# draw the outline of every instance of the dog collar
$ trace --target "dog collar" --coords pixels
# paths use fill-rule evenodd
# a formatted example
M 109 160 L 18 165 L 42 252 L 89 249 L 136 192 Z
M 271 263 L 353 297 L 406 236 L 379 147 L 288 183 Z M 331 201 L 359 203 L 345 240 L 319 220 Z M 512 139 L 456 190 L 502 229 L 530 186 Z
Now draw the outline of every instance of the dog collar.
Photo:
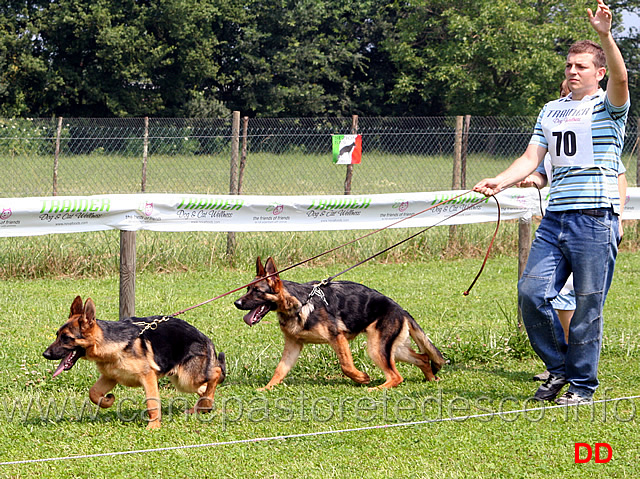
M 309 294 L 308 297 L 308 302 L 314 297 L 312 296 L 316 296 L 320 297 L 327 307 L 328 306 L 329 306 L 324 293 L 321 288 L 323 286 L 329 283 L 329 280 L 324 280 L 319 283 L 313 286 L 313 288 Z
M 173 317 L 169 316 L 164 316 L 154 320 L 150 322 L 133 322 L 131 323 L 137 326 L 144 326 L 144 328 L 140 331 L 139 336 L 142 336 L 144 332 L 150 329 L 153 330 L 157 329 L 158 325 L 163 322 L 169 321 Z

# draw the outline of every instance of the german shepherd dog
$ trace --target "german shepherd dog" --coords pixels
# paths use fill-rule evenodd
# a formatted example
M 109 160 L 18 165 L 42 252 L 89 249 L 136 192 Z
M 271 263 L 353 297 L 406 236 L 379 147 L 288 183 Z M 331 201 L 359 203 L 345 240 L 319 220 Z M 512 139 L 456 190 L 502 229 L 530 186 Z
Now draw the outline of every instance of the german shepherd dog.
M 225 380 L 226 369 L 224 352 L 217 355 L 212 341 L 193 326 L 175 317 L 154 316 L 141 318 L 126 318 L 120 321 L 104 321 L 96 319 L 95 305 L 89 297 L 83 306 L 81 297 L 77 296 L 72 303 L 69 319 L 57 332 L 57 339 L 44 351 L 43 356 L 50 360 L 62 360 L 53 375 L 54 378 L 63 371 L 71 369 L 78 359 L 84 358 L 95 362 L 101 375 L 95 384 L 90 388 L 89 395 L 92 402 L 103 408 L 111 407 L 115 400 L 114 394 L 107 394 L 118 384 L 130 387 L 144 387 L 148 414 L 148 430 L 161 426 L 161 411 L 157 379 L 167 375 L 178 390 L 197 393 L 200 397 L 189 413 L 212 411 L 215 388 Z
M 256 267 L 256 281 L 249 286 L 247 293 L 233 303 L 239 310 L 250 310 L 243 320 L 250 326 L 257 324 L 269 311 L 276 311 L 285 342 L 282 357 L 271 380 L 262 390 L 270 389 L 281 382 L 296 362 L 304 345 L 308 343 L 327 343 L 336 351 L 343 373 L 357 383 L 366 384 L 370 382 L 369 376 L 355 368 L 348 342 L 364 331 L 367 335 L 368 354 L 385 375 L 386 381 L 375 389 L 396 387 L 404 380 L 396 368 L 396 361 L 408 362 L 420 368 L 428 381 L 437 380 L 436 374 L 446 362 L 439 350 L 434 346 L 411 315 L 391 299 L 372 289 L 357 283 L 346 281 L 332 281 L 326 284 L 315 282 L 301 284 L 280 279 L 273 259 L 269 257 L 264 266 L 258 256 Z M 410 336 L 418 346 L 419 352 L 415 352 L 411 347 Z

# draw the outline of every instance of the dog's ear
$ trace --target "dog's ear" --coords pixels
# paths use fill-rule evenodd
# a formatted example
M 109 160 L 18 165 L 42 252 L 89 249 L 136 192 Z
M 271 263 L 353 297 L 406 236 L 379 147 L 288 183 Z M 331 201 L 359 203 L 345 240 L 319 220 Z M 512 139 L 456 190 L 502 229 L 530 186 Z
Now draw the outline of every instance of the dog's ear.
M 258 277 L 262 277 L 266 276 L 265 270 L 262 264 L 261 259 L 258 255 L 256 263 L 256 276 Z
M 78 294 L 72 303 L 69 317 L 71 317 L 75 315 L 82 315 L 83 313 L 83 305 L 81 297 Z
M 96 319 L 96 315 L 95 306 L 91 298 L 88 298 L 85 303 L 84 308 L 84 313 L 80 322 L 81 331 L 85 332 L 93 328 L 95 324 Z
M 277 273 L 277 269 L 273 260 L 272 257 L 269 257 L 266 262 L 265 266 L 266 272 L 269 275 Z
M 266 275 L 274 275 L 267 279 L 271 288 L 275 293 L 279 293 L 282 287 L 282 283 L 278 274 L 277 273 L 277 269 L 275 265 L 274 261 L 270 256 L 267 260 L 265 265 Z

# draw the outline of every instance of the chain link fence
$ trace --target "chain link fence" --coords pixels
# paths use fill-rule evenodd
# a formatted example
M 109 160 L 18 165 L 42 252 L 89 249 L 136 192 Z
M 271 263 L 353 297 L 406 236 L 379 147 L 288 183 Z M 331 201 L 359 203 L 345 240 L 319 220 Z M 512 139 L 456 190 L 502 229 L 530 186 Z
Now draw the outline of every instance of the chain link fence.
M 275 119 L 247 119 L 234 112 L 233 117 L 217 119 L 94 119 L 72 118 L 32 119 L 0 119 L 0 159 L 3 169 L 0 179 L 0 198 L 148 193 L 301 195 L 398 193 L 471 188 L 479 180 L 499 173 L 527 148 L 536 117 L 303 118 Z M 406 238 L 405 228 L 394 228 L 353 244 L 364 231 L 207 233 L 137 231 L 135 259 L 120 255 L 121 278 L 134 278 L 133 263 L 138 271 L 181 271 L 190 265 L 214 269 L 219 264 L 253 265 L 257 256 L 277 258 L 279 265 L 294 264 L 345 243 L 352 245 L 315 261 L 314 265 L 347 264 L 363 260 Z M 88 233 L 80 240 L 66 236 L 6 238 L 0 258 L 0 277 L 41 277 L 53 274 L 77 277 L 114 271 L 115 234 Z M 435 229 L 380 256 L 379 261 L 403 261 L 483 255 L 495 225 L 483 224 Z M 354 165 L 335 165 L 332 160 L 332 135 L 356 133 L 362 136 L 362 163 Z M 519 222 L 505 222 L 493 246 L 494 253 L 522 256 L 522 245 L 528 242 Z M 623 158 L 630 186 L 637 184 L 637 120 L 629 120 Z M 121 307 L 132 308 L 129 280 L 121 282 Z M 129 232 L 119 232 L 121 248 L 125 237 Z
M 239 175 L 239 189 L 242 194 L 277 194 L 292 195 L 345 193 L 346 166 L 332 163 L 332 134 L 362 134 L 363 153 L 361 164 L 353 165 L 350 192 L 354 194 L 447 190 L 453 187 L 456 138 L 461 138 L 462 174 L 458 187 L 467 188 L 482 178 L 495 175 L 525 150 L 531 134 L 536 117 L 466 117 L 462 130 L 457 117 L 380 118 L 353 118 L 243 119 L 235 132 L 232 119 L 92 119 L 74 118 L 34 119 L 0 119 L 0 158 L 4 168 L 0 180 L 0 197 L 14 197 L 148 192 L 167 193 L 229 194 L 233 175 Z M 631 185 L 636 184 L 638 121 L 629 119 L 623 158 Z M 237 171 L 231 168 L 235 145 L 238 145 Z

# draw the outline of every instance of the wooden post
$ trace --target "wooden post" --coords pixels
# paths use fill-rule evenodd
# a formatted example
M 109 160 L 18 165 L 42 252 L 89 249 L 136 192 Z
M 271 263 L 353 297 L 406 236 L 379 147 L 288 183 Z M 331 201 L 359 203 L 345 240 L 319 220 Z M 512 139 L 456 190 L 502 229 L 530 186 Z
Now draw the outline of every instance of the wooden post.
M 532 240 L 532 235 L 531 231 L 532 221 L 530 217 L 528 218 L 520 218 L 518 226 L 518 279 L 522 277 L 528 258 Z M 522 314 L 520 309 L 518 306 L 518 325 L 521 330 L 523 326 L 522 319 Z
M 453 170 L 452 175 L 452 190 L 458 190 L 461 188 L 462 155 L 463 145 L 463 132 L 464 116 L 456 116 L 456 122 L 454 144 Z M 457 229 L 456 225 L 449 225 L 449 241 L 450 245 L 454 241 Z
M 119 313 L 120 319 L 127 317 L 133 317 L 135 314 L 135 290 L 136 268 L 136 231 L 120 231 L 120 292 Z
M 462 141 L 461 155 L 460 168 L 460 188 L 464 190 L 466 189 L 466 177 L 467 163 L 468 149 L 469 139 L 470 123 L 471 115 L 465 115 L 464 119 L 464 123 Z
M 240 160 L 238 175 L 238 180 L 237 193 L 241 195 L 242 189 L 242 185 L 246 163 L 247 155 L 247 144 L 248 122 L 249 119 L 246 115 L 243 119 L 242 140 L 242 146 Z
M 53 174 L 53 189 L 52 196 L 57 196 L 58 180 L 58 170 L 60 150 L 61 134 L 63 117 L 58 117 L 57 129 L 55 147 L 54 159 Z
M 346 170 L 346 176 L 344 186 L 344 195 L 351 195 L 352 184 L 353 170 L 353 164 L 348 164 Z M 358 130 L 358 115 L 352 115 L 352 121 L 351 134 L 357 134 Z
M 240 125 L 240 112 L 234 110 L 232 120 L 231 154 L 230 167 L 230 179 L 229 194 L 237 194 L 238 169 L 239 147 Z
M 637 153 L 636 174 L 636 186 L 640 186 L 640 149 L 639 147 Z M 637 130 L 637 140 L 635 141 L 639 142 L 640 140 L 640 118 L 638 119 Z
M 149 118 L 145 116 L 144 121 L 144 125 L 143 148 L 143 157 L 142 174 L 141 191 L 144 192 L 146 191 L 146 187 L 147 167 L 148 159 L 149 125 Z
M 231 156 L 230 165 L 230 179 L 229 194 L 234 195 L 238 195 L 238 167 L 239 147 L 240 125 L 240 112 L 234 110 L 232 120 Z M 227 239 L 227 256 L 230 261 L 235 254 L 236 242 L 235 232 L 229 231 Z
M 452 175 L 452 190 L 458 190 L 461 186 L 461 170 L 462 152 L 464 116 L 456 116 L 456 122 L 454 144 L 453 172 Z

